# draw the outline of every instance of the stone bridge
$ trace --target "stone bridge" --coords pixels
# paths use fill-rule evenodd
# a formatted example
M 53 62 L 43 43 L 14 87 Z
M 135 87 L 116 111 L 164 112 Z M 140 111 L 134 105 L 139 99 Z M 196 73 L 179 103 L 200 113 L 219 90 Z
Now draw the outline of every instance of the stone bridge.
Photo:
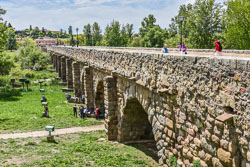
M 105 111 L 105 126 L 108 140 L 116 140 L 120 142 L 153 139 L 156 144 L 160 165 L 167 164 L 167 159 L 173 155 L 177 157 L 179 166 L 191 166 L 195 160 L 200 160 L 202 166 L 227 167 L 250 167 L 250 58 L 219 57 L 199 55 L 180 55 L 156 53 L 145 50 L 117 49 L 87 47 L 78 48 L 54 46 L 47 46 L 47 50 L 50 54 L 52 62 L 62 81 L 66 83 L 68 88 L 74 90 L 75 100 L 85 94 L 88 109 L 93 110 L 98 107 Z

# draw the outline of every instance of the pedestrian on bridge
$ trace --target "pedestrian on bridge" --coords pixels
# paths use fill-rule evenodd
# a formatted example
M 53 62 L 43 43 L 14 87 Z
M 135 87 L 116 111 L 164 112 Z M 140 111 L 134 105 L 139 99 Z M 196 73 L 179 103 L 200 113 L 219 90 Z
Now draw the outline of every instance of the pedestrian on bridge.
M 168 53 L 167 43 L 166 45 L 165 43 L 162 49 L 162 53 Z
M 181 54 L 187 54 L 187 48 L 185 44 L 183 43 L 185 42 L 180 42 L 180 45 L 176 46 L 179 47 L 179 52 L 180 50 Z
M 222 56 L 222 49 L 223 49 L 221 44 L 219 40 L 217 41 L 214 42 L 214 43 L 216 47 L 215 50 L 215 56 Z

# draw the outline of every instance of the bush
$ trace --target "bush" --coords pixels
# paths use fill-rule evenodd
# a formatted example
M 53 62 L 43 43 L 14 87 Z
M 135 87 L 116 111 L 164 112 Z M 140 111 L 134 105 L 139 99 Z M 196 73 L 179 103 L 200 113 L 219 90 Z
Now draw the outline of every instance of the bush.
M 23 75 L 27 78 L 34 78 L 35 77 L 35 73 L 32 71 L 25 71 L 25 75 Z
M 193 163 L 193 167 L 201 167 L 200 161 L 199 160 L 195 160 Z
M 168 160 L 171 166 L 173 167 L 177 167 L 177 159 L 173 154 Z
M 8 85 L 10 82 L 10 77 L 8 76 L 0 76 L 0 87 L 2 87 Z
M 14 67 L 14 63 L 11 58 L 10 56 L 5 53 L 0 53 L 0 75 L 8 75 L 12 67 Z

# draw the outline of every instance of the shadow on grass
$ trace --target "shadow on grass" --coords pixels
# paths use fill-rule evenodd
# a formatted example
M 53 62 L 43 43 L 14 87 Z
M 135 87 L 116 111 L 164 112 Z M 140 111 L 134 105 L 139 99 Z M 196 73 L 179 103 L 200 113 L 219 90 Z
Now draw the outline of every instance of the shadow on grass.
M 3 87 L 4 88 L 0 88 L 0 101 L 16 101 L 20 99 L 18 97 L 22 96 L 21 91 L 23 90 L 19 89 L 14 89 L 14 90 Z
M 146 142 L 148 143 L 143 143 L 129 144 L 125 144 L 127 145 L 135 148 L 143 152 L 148 156 L 150 157 L 157 162 L 158 162 L 158 158 L 157 153 L 156 143 L 154 142 Z
M 0 123 L 11 120 L 12 119 L 6 118 L 2 119 L 0 119 Z

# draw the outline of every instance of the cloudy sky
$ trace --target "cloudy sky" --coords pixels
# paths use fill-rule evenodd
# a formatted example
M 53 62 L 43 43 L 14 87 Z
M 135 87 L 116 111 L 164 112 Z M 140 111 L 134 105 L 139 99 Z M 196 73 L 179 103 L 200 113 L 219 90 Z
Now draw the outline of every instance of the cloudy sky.
M 69 25 L 72 25 L 74 30 L 77 26 L 81 33 L 83 26 L 89 23 L 98 22 L 103 30 L 113 19 L 118 21 L 122 24 L 131 23 L 129 24 L 134 24 L 135 31 L 137 31 L 144 17 L 148 16 L 148 14 L 153 14 L 156 18 L 158 23 L 161 27 L 166 28 L 170 22 L 171 18 L 177 14 L 179 6 L 182 4 L 192 3 L 196 0 L 0 0 L 0 6 L 8 11 L 7 12 L 4 19 L 11 23 L 17 30 L 28 28 L 31 24 L 33 27 L 38 26 L 39 28 L 44 27 L 51 30 L 58 30 L 62 29 L 67 30 Z M 223 2 L 223 0 L 216 0 L 216 2 Z

